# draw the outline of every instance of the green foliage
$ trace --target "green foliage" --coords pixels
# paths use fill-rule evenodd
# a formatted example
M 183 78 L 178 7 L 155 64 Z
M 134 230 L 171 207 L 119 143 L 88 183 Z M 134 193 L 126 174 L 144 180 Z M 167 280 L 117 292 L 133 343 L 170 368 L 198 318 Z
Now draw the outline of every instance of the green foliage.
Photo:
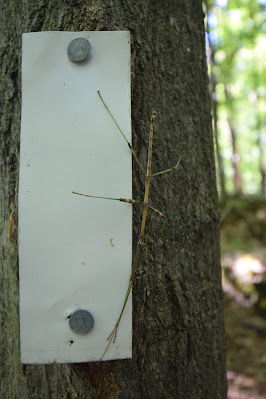
M 208 33 L 211 55 L 210 59 L 211 65 L 211 71 L 216 77 L 216 92 L 218 124 L 218 138 L 224 162 L 227 191 L 234 192 L 232 160 L 232 145 L 229 121 L 235 132 L 237 143 L 238 162 L 243 182 L 243 192 L 248 193 L 260 193 L 261 177 L 260 168 L 265 167 L 266 145 L 266 57 L 266 7 L 255 0 L 228 0 L 226 7 L 226 1 L 217 0 L 208 2 Z M 223 7 L 218 6 L 223 3 Z

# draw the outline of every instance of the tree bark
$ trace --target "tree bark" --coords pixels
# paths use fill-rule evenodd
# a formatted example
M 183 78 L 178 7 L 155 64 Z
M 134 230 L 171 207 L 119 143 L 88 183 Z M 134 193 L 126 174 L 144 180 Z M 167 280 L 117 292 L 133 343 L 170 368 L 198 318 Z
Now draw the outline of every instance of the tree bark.
M 230 133 L 232 146 L 232 160 L 233 176 L 234 190 L 234 194 L 238 196 L 242 194 L 243 181 L 241 175 L 239 165 L 240 157 L 239 153 L 237 149 L 237 134 L 236 130 L 233 125 L 234 125 L 233 120 L 229 117 L 228 116 L 227 121 Z
M 220 192 L 220 199 L 224 199 L 227 197 L 225 181 L 225 177 L 223 161 L 220 145 L 218 137 L 218 125 L 217 106 L 216 83 L 216 77 L 214 73 L 211 73 L 210 78 L 210 85 L 212 101 L 212 111 L 213 125 L 213 129 L 215 144 L 216 155 L 218 175 L 219 176 Z
M 219 137 L 218 130 L 218 117 L 217 113 L 218 107 L 218 102 L 217 98 L 216 87 L 217 81 L 213 66 L 215 63 L 215 50 L 212 45 L 211 41 L 209 40 L 207 51 L 207 59 L 209 64 L 210 70 L 209 76 L 210 84 L 210 89 L 212 109 L 213 131 L 215 143 L 216 159 L 217 173 L 219 177 L 218 181 L 220 190 L 220 199 L 224 199 L 227 197 L 225 175 L 222 153 L 220 146 L 219 140 L 218 135 Z M 209 27 L 207 22 L 209 11 L 208 2 L 206 2 L 205 7 L 206 12 L 207 16 L 205 29 L 209 37 Z
M 0 223 L 1 234 L 0 273 L 0 321 L 1 325 L 0 346 L 1 369 L 0 398 L 39 398 L 140 399 L 151 398 L 226 399 L 225 351 L 220 262 L 219 257 L 219 220 L 215 176 L 211 113 L 205 53 L 205 42 L 202 7 L 200 2 L 191 0 L 113 0 L 77 1 L 29 0 L 1 1 L 0 37 L 1 77 L 1 130 L 0 153 L 1 204 Z M 169 220 L 164 238 L 159 237 L 160 223 L 153 214 L 149 214 L 144 248 L 133 289 L 133 359 L 95 363 L 78 364 L 24 365 L 20 363 L 19 343 L 17 207 L 21 95 L 20 90 L 21 48 L 21 33 L 48 30 L 130 30 L 132 39 L 132 110 L 133 144 L 142 164 L 146 163 L 151 108 L 157 109 L 152 173 L 175 165 L 180 156 L 186 154 L 181 168 L 174 172 L 153 178 L 150 194 L 151 205 L 167 214 Z M 134 164 L 134 198 L 143 198 L 144 181 Z M 134 241 L 136 245 L 140 229 L 141 215 L 138 209 L 134 209 Z M 14 218 L 14 230 L 9 222 Z
M 243 182 L 241 174 L 239 165 L 240 157 L 238 150 L 237 141 L 237 132 L 234 126 L 233 117 L 233 101 L 227 89 L 227 85 L 225 83 L 224 87 L 224 91 L 226 100 L 228 106 L 227 113 L 227 121 L 230 133 L 232 148 L 232 160 L 233 176 L 234 194 L 238 196 L 242 194 L 242 190 Z
M 257 141 L 257 145 L 259 152 L 259 156 L 258 163 L 261 180 L 260 185 L 260 194 L 265 197 L 266 195 L 266 154 L 264 149 L 262 133 L 261 134 L 263 124 L 261 120 L 261 118 L 258 112 L 258 102 L 257 99 L 255 103 L 256 109 L 255 107 L 256 117 L 256 121 Z

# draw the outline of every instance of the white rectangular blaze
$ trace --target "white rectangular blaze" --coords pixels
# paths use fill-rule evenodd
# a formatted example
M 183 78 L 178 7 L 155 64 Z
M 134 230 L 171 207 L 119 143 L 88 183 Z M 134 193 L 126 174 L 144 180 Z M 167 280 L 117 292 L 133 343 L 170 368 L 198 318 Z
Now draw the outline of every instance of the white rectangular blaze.
M 99 361 L 106 347 L 108 336 L 114 327 L 124 302 L 130 276 L 132 260 L 132 205 L 123 202 L 82 197 L 71 193 L 76 192 L 98 196 L 132 198 L 132 168 L 131 153 L 125 141 L 98 96 L 98 90 L 127 138 L 131 143 L 130 66 L 130 33 L 118 32 L 44 32 L 23 34 L 22 79 L 22 105 L 19 198 L 19 259 L 21 358 L 22 363 L 61 363 Z M 132 353 L 131 343 L 132 327 L 132 306 L 130 298 L 119 327 L 116 342 L 110 346 L 103 360 L 130 358 Z M 79 309 L 88 311 L 94 319 L 94 327 L 88 334 L 80 334 L 70 328 L 70 316 Z M 85 61 L 75 62 L 69 59 L 67 51 L 70 41 L 81 37 L 89 40 L 91 52 Z

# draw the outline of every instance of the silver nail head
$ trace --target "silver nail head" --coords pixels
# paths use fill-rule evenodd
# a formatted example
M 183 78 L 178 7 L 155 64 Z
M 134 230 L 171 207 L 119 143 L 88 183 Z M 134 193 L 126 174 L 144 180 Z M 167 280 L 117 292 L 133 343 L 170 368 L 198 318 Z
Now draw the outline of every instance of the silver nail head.
M 90 44 L 88 40 L 84 38 L 77 38 L 70 42 L 70 43 L 68 47 L 68 56 L 72 61 L 77 62 L 83 61 L 83 60 L 87 58 L 90 53 Z
M 94 321 L 93 317 L 88 311 L 84 310 L 76 310 L 71 316 L 69 320 L 69 323 L 70 327 L 75 333 L 83 335 L 87 334 L 92 330 L 94 325 Z

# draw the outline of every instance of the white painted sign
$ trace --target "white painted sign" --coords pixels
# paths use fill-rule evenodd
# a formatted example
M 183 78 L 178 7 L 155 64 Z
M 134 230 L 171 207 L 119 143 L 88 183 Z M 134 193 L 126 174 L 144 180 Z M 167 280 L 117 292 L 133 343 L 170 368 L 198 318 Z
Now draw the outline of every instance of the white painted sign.
M 108 343 L 107 338 L 114 327 L 121 310 L 129 282 L 132 260 L 132 204 L 73 195 L 72 191 L 95 196 L 131 198 L 132 177 L 131 152 L 97 94 L 98 89 L 127 138 L 131 141 L 130 84 L 130 33 L 118 32 L 44 32 L 23 34 L 22 79 L 22 106 L 19 199 L 19 259 L 21 358 L 22 363 L 62 363 L 96 361 L 100 359 Z M 130 298 L 119 327 L 115 344 L 111 344 L 103 360 L 131 358 L 132 311 Z M 93 318 L 94 326 L 90 332 L 80 334 L 70 328 L 70 316 L 80 309 L 88 311 Z M 90 54 L 84 61 L 76 62 L 69 59 L 67 51 L 69 43 L 76 38 L 86 38 L 90 45 Z

